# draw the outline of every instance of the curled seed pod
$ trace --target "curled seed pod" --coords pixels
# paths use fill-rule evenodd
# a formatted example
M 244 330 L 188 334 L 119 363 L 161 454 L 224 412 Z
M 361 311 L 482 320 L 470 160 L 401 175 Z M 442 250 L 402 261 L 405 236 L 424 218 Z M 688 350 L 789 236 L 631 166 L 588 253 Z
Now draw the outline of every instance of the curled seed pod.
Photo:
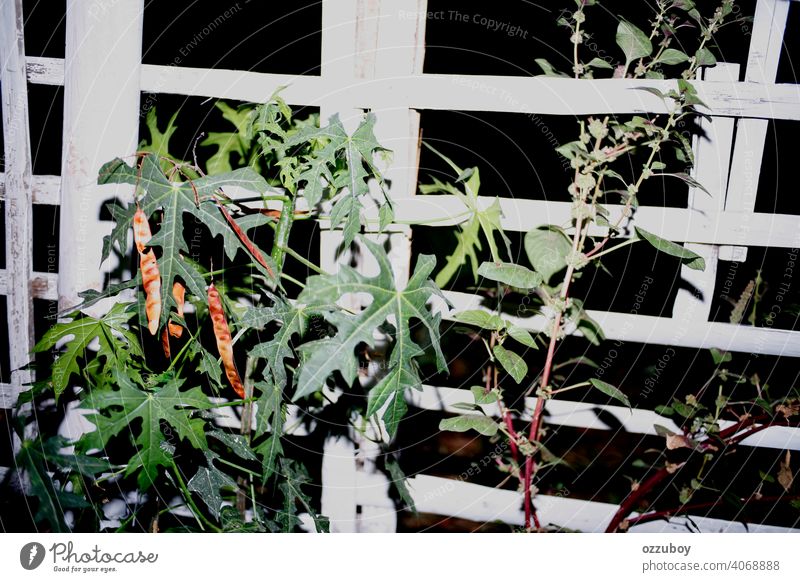
M 152 249 L 145 253 L 140 253 L 140 269 L 142 276 L 143 285 L 146 295 L 146 301 L 145 308 L 148 321 L 148 327 L 152 335 L 156 335 L 159 326 L 159 322 L 161 314 L 161 279 L 155 255 Z
M 167 359 L 171 359 L 171 350 L 170 345 L 169 334 L 166 327 L 162 332 L 161 339 L 162 347 L 164 354 Z
M 241 399 L 245 397 L 244 386 L 235 365 L 232 344 L 232 340 L 228 324 L 225 315 L 221 298 L 213 283 L 208 287 L 208 299 L 209 311 L 212 321 L 214 333 L 219 351 L 227 377 L 234 390 Z
M 260 251 L 241 228 L 235 221 L 225 207 L 220 204 L 217 205 L 219 209 L 237 236 L 257 261 L 260 264 L 266 269 L 270 277 L 275 278 L 275 275 L 272 269 L 266 261 Z
M 143 254 L 146 245 L 152 237 L 152 235 L 147 216 L 141 208 L 137 208 L 133 218 L 134 241 L 139 252 Z
M 185 288 L 180 282 L 174 282 L 172 292 L 174 298 L 177 306 L 177 313 L 180 317 L 184 317 Z M 168 326 L 169 334 L 177 338 L 181 338 L 183 331 L 183 327 L 177 323 L 169 322 Z

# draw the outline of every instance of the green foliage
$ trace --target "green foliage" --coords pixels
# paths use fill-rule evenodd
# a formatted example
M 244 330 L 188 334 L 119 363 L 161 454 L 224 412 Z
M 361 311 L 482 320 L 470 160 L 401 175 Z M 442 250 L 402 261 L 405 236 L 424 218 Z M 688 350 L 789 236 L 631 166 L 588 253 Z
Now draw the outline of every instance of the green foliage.
M 124 367 L 132 356 L 141 356 L 142 352 L 138 337 L 125 326 L 134 314 L 129 308 L 130 304 L 116 303 L 105 315 L 98 319 L 73 312 L 73 320 L 52 327 L 34 347 L 33 352 L 42 352 L 53 349 L 64 340 L 69 340 L 63 353 L 58 354 L 51 369 L 51 381 L 56 399 L 65 391 L 72 375 L 80 375 L 83 368 L 81 364 L 90 360 L 93 367 L 97 367 L 97 373 L 108 374 Z M 87 352 L 89 345 L 96 339 L 99 343 L 99 350 Z
M 444 297 L 428 277 L 436 264 L 433 256 L 421 255 L 406 288 L 401 290 L 396 288 L 390 262 L 383 247 L 365 238 L 360 241 L 376 259 L 380 272 L 374 277 L 365 276 L 349 266 L 342 266 L 336 276 L 318 275 L 309 278 L 305 288 L 298 298 L 298 302 L 320 309 L 327 321 L 337 329 L 334 336 L 302 344 L 303 358 L 294 400 L 307 396 L 321 389 L 328 378 L 335 372 L 339 372 L 349 386 L 355 381 L 359 365 L 355 350 L 360 344 L 373 345 L 375 341 L 373 334 L 376 329 L 391 325 L 393 345 L 388 360 L 389 370 L 370 392 L 367 415 L 376 414 L 385 404 L 390 403 L 383 415 L 389 434 L 393 434 L 400 419 L 405 412 L 404 391 L 408 388 L 418 388 L 421 382 L 415 361 L 424 351 L 414 340 L 410 326 L 412 317 L 421 322 L 428 334 L 436 359 L 438 370 L 446 370 L 446 363 L 440 347 L 439 330 L 440 315 L 432 313 L 426 304 L 432 296 Z M 359 313 L 353 315 L 334 306 L 347 293 L 364 293 L 372 296 L 372 303 Z
M 479 200 L 480 176 L 478 168 L 463 170 L 428 144 L 424 144 L 446 162 L 457 175 L 456 184 L 444 183 L 433 177 L 433 184 L 420 186 L 420 191 L 424 194 L 440 193 L 453 195 L 460 200 L 466 209 L 469 216 L 459 227 L 456 250 L 448 258 L 446 263 L 434 280 L 437 286 L 444 287 L 469 259 L 475 281 L 477 281 L 478 269 L 478 251 L 483 249 L 480 237 L 481 232 L 489 247 L 492 259 L 496 263 L 502 262 L 495 238 L 496 233 L 500 235 L 510 254 L 510 241 L 503 231 L 501 223 L 502 211 L 497 197 L 488 208 L 483 208 Z M 463 185 L 463 191 L 458 188 L 459 183 Z
M 494 436 L 498 430 L 498 424 L 489 417 L 474 414 L 472 415 L 464 415 L 441 420 L 439 426 L 439 430 L 446 430 L 456 432 L 465 432 L 470 430 L 474 430 L 485 436 Z
M 524 245 L 528 258 L 536 271 L 543 278 L 544 282 L 549 282 L 553 276 L 567 267 L 566 258 L 572 248 L 570 241 L 562 229 L 554 226 L 530 230 L 526 235 Z
M 316 116 L 298 121 L 277 94 L 265 104 L 234 109 L 220 102 L 217 107 L 233 126 L 231 133 L 213 134 L 200 145 L 218 147 L 203 168 L 169 158 L 170 141 L 175 131 L 176 115 L 161 132 L 154 110 L 146 120 L 150 136 L 131 165 L 118 158 L 100 168 L 99 184 L 129 184 L 135 187 L 135 204 L 110 204 L 115 226 L 104 241 L 103 260 L 113 251 L 125 257 L 136 207 L 148 216 L 154 235 L 147 245 L 155 247 L 162 291 L 161 334 L 152 339 L 140 313 L 144 302 L 140 275 L 83 293 L 83 309 L 105 298 L 117 299 L 108 313 L 97 319 L 75 310 L 61 314 L 69 319 L 54 326 L 36 347 L 37 351 L 57 350 L 51 378 L 38 389 L 74 399 L 78 392 L 84 418 L 95 427 L 74 443 L 78 453 L 71 457 L 73 474 L 116 468 L 104 478 L 155 496 L 138 511 L 156 511 L 163 495 L 179 494 L 189 506 L 201 531 L 296 531 L 299 512 L 311 514 L 319 531 L 328 530 L 327 521 L 314 510 L 315 501 L 304 491 L 310 480 L 303 466 L 285 455 L 286 394 L 299 398 L 318 390 L 327 378 L 310 381 L 308 371 L 325 360 L 325 332 L 318 324 L 309 333 L 309 321 L 329 317 L 337 334 L 349 334 L 354 342 L 340 359 L 357 368 L 357 337 L 387 329 L 395 346 L 379 399 L 390 403 L 383 417 L 393 432 L 404 411 L 403 389 L 421 383 L 415 359 L 424 353 L 410 333 L 409 319 L 424 316 L 442 368 L 444 363 L 439 346 L 439 317 L 429 311 L 425 300 L 439 291 L 427 280 L 435 261 L 422 257 L 416 278 L 406 290 L 398 291 L 384 249 L 366 242 L 383 267 L 379 278 L 348 277 L 348 285 L 371 287 L 375 303 L 359 315 L 336 308 L 336 279 L 311 278 L 301 301 L 292 300 L 279 281 L 294 217 L 295 198 L 304 194 L 318 217 L 322 201 L 332 200 L 332 223 L 344 226 L 349 240 L 361 229 L 361 198 L 368 193 L 368 180 L 383 184 L 373 158 L 384 151 L 373 137 L 374 116 L 369 116 L 349 135 L 337 118 L 320 130 Z M 42 463 L 54 461 L 35 456 L 25 440 L 20 465 L 42 477 L 32 481 L 31 493 L 42 500 L 37 518 L 59 531 L 66 529 L 62 507 L 78 507 L 78 497 L 54 482 Z M 235 359 L 251 398 L 227 402 L 232 390 L 218 360 L 217 338 L 210 334 L 207 286 L 213 276 L 223 298 Z M 221 407 L 242 406 L 242 415 L 252 415 L 252 426 L 235 435 L 218 425 Z M 169 291 L 177 281 L 186 286 L 191 307 L 180 319 L 183 334 L 172 338 L 165 325 L 181 307 Z M 269 224 L 276 229 L 271 252 L 263 252 L 255 242 L 259 227 Z M 198 232 L 215 240 L 224 261 L 220 270 L 215 249 L 197 248 Z M 249 192 L 263 200 L 265 213 L 234 200 Z M 252 508 L 252 522 L 230 508 L 232 498 Z M 100 450 L 107 458 L 90 465 L 89 450 Z M 284 205 L 276 225 L 272 215 L 275 201 Z M 133 304 L 120 299 L 133 288 L 138 296 Z M 381 211 L 384 221 L 391 220 L 391 209 L 385 200 Z M 83 502 L 80 509 L 97 509 Z M 138 518 L 133 514 L 121 527 Z M 376 326 L 357 331 L 358 325 Z M 244 296 L 250 306 L 239 305 Z
M 522 289 L 534 289 L 541 285 L 542 281 L 542 276 L 535 272 L 523 266 L 510 263 L 501 263 L 483 262 L 478 270 L 478 275 L 503 284 Z
M 629 22 L 621 20 L 618 26 L 616 34 L 616 42 L 624 54 L 625 58 L 624 66 L 626 71 L 632 61 L 637 59 L 647 57 L 652 54 L 653 48 L 651 41 L 645 33 L 637 27 Z
M 482 297 L 479 307 L 454 314 L 455 329 L 486 350 L 483 386 L 472 386 L 469 401 L 454 406 L 470 413 L 442 420 L 439 429 L 509 440 L 498 465 L 519 483 L 529 515 L 535 483 L 544 487 L 548 468 L 565 462 L 545 447 L 540 404 L 566 390 L 596 390 L 630 408 L 627 391 L 595 378 L 574 382 L 558 368 L 591 362 L 581 358 L 556 363 L 557 345 L 573 329 L 595 346 L 604 340 L 601 328 L 588 315 L 573 283 L 590 267 L 603 268 L 601 257 L 640 239 L 694 269 L 705 267 L 698 254 L 634 226 L 643 183 L 654 176 L 673 177 L 702 190 L 685 167 L 693 162 L 690 142 L 679 129 L 703 104 L 691 82 L 700 67 L 715 64 L 712 37 L 722 24 L 729 1 L 712 17 L 704 20 L 690 0 L 658 1 L 649 33 L 621 18 L 615 38 L 623 59 L 585 57 L 586 12 L 596 1 L 576 0 L 577 10 L 558 23 L 569 30 L 574 62 L 568 75 L 543 59 L 535 60 L 547 76 L 664 78 L 664 67 L 685 67 L 674 91 L 647 88 L 670 107 L 666 115 L 579 119 L 575 139 L 556 148 L 573 169 L 565 189 L 572 196 L 571 217 L 559 225 L 543 225 L 525 234 L 524 249 L 530 266 L 518 264 L 503 228 L 500 200 L 480 196 L 480 169 L 463 169 L 431 147 L 455 177 L 420 186 L 421 193 L 451 195 L 463 205 L 453 250 L 437 273 L 434 256 L 419 255 L 407 286 L 398 286 L 385 246 L 365 236 L 364 198 L 377 194 L 380 231 L 395 219 L 378 164 L 387 153 L 374 136 L 375 115 L 368 114 L 351 134 L 335 115 L 322 127 L 317 115 L 297 120 L 278 93 L 260 105 L 215 105 L 231 131 L 210 134 L 199 146 L 211 154 L 201 167 L 171 157 L 177 114 L 160 130 L 154 109 L 145 121 L 150 135 L 131 164 L 117 158 L 101 167 L 98 183 L 134 185 L 135 204 L 109 204 L 116 226 L 104 241 L 103 260 L 113 253 L 133 259 L 128 245 L 134 212 L 140 206 L 150 220 L 164 294 L 159 337 L 152 338 L 137 313 L 144 302 L 140 275 L 82 294 L 84 301 L 46 334 L 35 350 L 57 350 L 50 380 L 38 384 L 29 398 L 41 412 L 48 397 L 79 399 L 85 419 L 96 428 L 73 443 L 47 436 L 25 439 L 16 460 L 30 481 L 29 495 L 36 498 L 36 520 L 54 531 L 67 531 L 64 508 L 96 524 L 102 512 L 87 490 L 92 488 L 147 493 L 119 530 L 147 527 L 186 531 L 291 532 L 302 528 L 300 514 L 310 514 L 317 532 L 329 530 L 328 520 L 319 514 L 309 473 L 297 459 L 292 425 L 302 425 L 311 433 L 308 442 L 323 442 L 336 425 L 348 432 L 381 420 L 387 435 L 385 468 L 403 504 L 415 508 L 403 474 L 389 447 L 407 410 L 405 392 L 421 386 L 424 372 L 447 371 L 438 313 L 431 302 L 446 301 L 441 291 L 467 263 Z M 732 400 L 721 391 L 703 400 L 702 393 L 664 405 L 657 411 L 673 417 L 683 433 L 661 430 L 666 451 L 701 450 L 718 436 Z M 325 217 L 343 233 L 344 246 L 367 251 L 378 267 L 373 276 L 342 264 L 334 275 L 324 272 L 290 244 L 294 221 Z M 731 371 L 731 354 L 713 352 L 716 380 L 753 388 L 760 417 L 778 423 L 800 414 L 796 399 L 770 399 L 768 385 Z M 235 398 L 220 363 L 205 295 L 212 279 L 222 295 L 236 367 L 245 387 L 245 399 Z M 189 290 L 181 337 L 170 337 L 167 326 L 179 307 L 169 291 L 177 281 Z M 543 331 L 534 332 L 520 313 L 508 314 L 508 300 L 524 292 Z M 687 18 L 699 27 L 698 45 L 670 46 Z M 678 494 L 684 502 L 706 489 L 702 466 Z M 116 301 L 107 314 L 97 319 L 79 312 L 106 297 Z M 163 502 L 177 496 L 195 519 L 184 524 Z M 283 271 L 284 263 L 293 260 L 316 273 L 298 281 Z M 762 485 L 787 484 L 788 458 L 776 479 L 761 478 Z M 239 431 L 223 428 L 223 408 L 239 419 Z M 359 380 L 365 367 L 380 369 L 366 390 Z M 212 239 L 215 248 L 195 248 L 196 232 Z M 618 217 L 606 205 L 611 198 L 624 205 Z M 657 152 L 672 148 L 679 166 Z M 334 403 L 325 387 L 347 396 Z M 300 289 L 298 296 L 287 293 L 283 280 Z M 733 314 L 742 320 L 750 297 Z M 524 410 L 525 397 L 535 399 L 537 408 Z M 636 235 L 617 244 L 633 225 Z M 297 408 L 287 423 L 288 402 Z M 65 446 L 75 446 L 75 454 L 61 453 Z M 531 354 L 543 343 L 548 353 Z
M 229 186 L 241 188 L 259 194 L 265 193 L 269 188 L 265 179 L 249 168 L 243 168 L 223 175 L 204 177 L 184 182 L 170 182 L 150 155 L 144 155 L 138 168 L 117 159 L 104 165 L 100 171 L 99 184 L 124 183 L 135 184 L 137 188 L 137 202 L 147 216 L 155 219 L 156 212 L 161 215 L 160 227 L 147 245 L 162 249 L 158 261 L 162 290 L 171 290 L 177 277 L 197 297 L 205 297 L 206 283 L 196 264 L 184 258 L 191 253 L 184 233 L 184 214 L 188 213 L 207 228 L 213 236 L 222 238 L 223 247 L 230 259 L 234 259 L 239 250 L 249 254 L 249 249 L 233 230 L 220 210 L 220 188 Z M 107 258 L 112 246 L 125 253 L 128 234 L 132 227 L 134 206 L 122 208 L 114 215 L 116 223 L 112 233 L 105 238 L 103 260 Z M 160 326 L 166 325 L 171 310 L 177 307 L 171 293 L 164 293 Z M 264 276 L 271 277 L 265 268 Z
M 160 467 L 170 467 L 173 463 L 173 454 L 177 443 L 171 443 L 162 430 L 162 423 L 166 423 L 176 434 L 178 439 L 183 439 L 193 447 L 201 450 L 207 448 L 204 420 L 196 417 L 198 411 L 209 409 L 214 406 L 199 387 L 182 390 L 183 380 L 167 374 L 151 379 L 152 386 L 137 385 L 124 368 L 116 368 L 113 373 L 113 383 L 106 389 L 92 391 L 84 400 L 82 406 L 89 411 L 98 411 L 85 414 L 85 418 L 95 426 L 95 430 L 84 435 L 79 443 L 81 450 L 104 449 L 111 438 L 120 435 L 132 439 L 136 449 L 127 466 L 126 475 L 137 474 L 139 488 L 146 491 L 156 482 Z M 139 430 L 132 428 L 136 420 L 141 421 Z
M 67 483 L 73 483 L 67 479 L 61 479 L 61 476 L 77 475 L 90 479 L 110 468 L 109 463 L 100 458 L 79 454 L 64 454 L 60 451 L 69 444 L 64 438 L 57 436 L 45 437 L 41 436 L 30 440 L 23 440 L 21 447 L 15 458 L 16 466 L 27 476 L 31 495 L 38 500 L 34 519 L 38 522 L 46 522 L 53 532 L 70 532 L 64 520 L 64 511 L 70 509 L 83 509 L 91 506 L 80 493 L 80 487 L 71 491 L 67 490 Z M 53 477 L 54 473 L 60 478 L 60 483 Z
M 705 270 L 705 263 L 704 259 L 692 251 L 681 246 L 650 233 L 636 226 L 636 233 L 644 240 L 648 242 L 659 251 L 674 257 L 678 258 L 691 269 L 700 270 Z
M 589 381 L 593 387 L 610 397 L 617 400 L 626 406 L 630 408 L 631 406 L 630 402 L 626 395 L 614 386 L 596 378 L 590 378 Z

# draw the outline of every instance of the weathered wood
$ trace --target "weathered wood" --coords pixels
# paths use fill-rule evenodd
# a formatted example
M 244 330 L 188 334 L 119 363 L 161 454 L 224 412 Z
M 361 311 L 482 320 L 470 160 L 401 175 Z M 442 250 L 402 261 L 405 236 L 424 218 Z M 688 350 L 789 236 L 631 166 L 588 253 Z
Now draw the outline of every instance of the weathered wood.
M 111 223 L 99 221 L 102 203 L 114 198 L 132 200 L 133 187 L 128 185 L 97 186 L 97 175 L 102 164 L 116 157 L 130 156 L 135 153 L 138 139 L 143 8 L 143 0 L 133 0 L 121 3 L 114 0 L 96 0 L 92 3 L 72 2 L 67 12 L 64 99 L 64 139 L 63 144 L 60 224 L 59 307 L 63 309 L 79 303 L 78 292 L 90 288 L 101 289 L 104 277 L 100 263 L 103 235 L 110 231 Z M 105 307 L 99 303 L 92 311 L 100 313 Z
M 638 89 L 645 87 L 656 88 L 666 92 L 675 88 L 675 81 L 616 79 L 580 80 L 544 77 L 509 77 L 429 74 L 346 83 L 343 79 L 304 75 L 270 74 L 220 69 L 142 65 L 142 91 L 262 102 L 279 87 L 286 85 L 283 95 L 287 102 L 298 105 L 318 105 L 333 98 L 352 103 L 359 108 L 400 108 L 528 113 L 562 115 L 584 115 L 604 113 L 667 113 L 670 109 L 660 98 Z M 789 84 L 726 83 L 695 81 L 698 95 L 709 107 L 713 115 L 770 119 L 800 120 L 800 88 Z M 29 80 L 34 83 L 60 85 L 59 64 L 57 59 L 31 59 L 35 62 L 29 70 Z
M 32 200 L 33 204 L 40 204 L 55 205 L 59 204 L 60 176 L 40 175 L 32 175 Z M 0 200 L 5 200 L 5 194 L 6 188 L 5 183 L 6 179 L 4 173 L 0 173 Z
M 4 401 L 12 406 L 16 401 L 16 396 L 33 377 L 29 371 L 20 369 L 29 363 L 34 337 L 34 327 L 32 303 L 30 299 L 32 259 L 32 167 L 28 118 L 28 102 L 23 29 L 23 12 L 21 0 L 6 0 L 0 4 L 0 65 L 2 69 L 2 107 L 5 167 L 5 228 L 7 292 L 7 323 L 9 343 L 10 383 L 11 392 Z

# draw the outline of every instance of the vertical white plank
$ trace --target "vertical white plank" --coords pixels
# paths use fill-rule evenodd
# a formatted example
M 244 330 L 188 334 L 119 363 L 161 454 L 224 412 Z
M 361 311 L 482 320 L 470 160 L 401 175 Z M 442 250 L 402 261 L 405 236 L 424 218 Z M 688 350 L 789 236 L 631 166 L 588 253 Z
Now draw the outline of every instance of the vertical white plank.
M 133 190 L 131 186 L 97 186 L 97 175 L 102 164 L 116 157 L 130 156 L 135 152 L 138 140 L 143 13 L 143 0 L 96 0 L 89 2 L 70 0 L 67 6 L 64 100 L 64 135 L 62 161 L 59 278 L 59 307 L 63 309 L 79 302 L 78 292 L 88 288 L 101 289 L 104 277 L 100 262 L 103 235 L 110 231 L 110 223 L 99 221 L 102 203 L 114 197 L 130 201 Z M 98 304 L 92 311 L 99 314 L 105 307 Z
M 752 212 L 755 206 L 758 187 L 758 180 L 761 167 L 769 120 L 759 119 L 739 119 L 737 123 L 736 141 L 734 145 L 732 167 L 725 207 L 725 211 L 740 212 Z M 774 83 L 776 76 L 789 9 L 789 2 L 785 0 L 758 0 L 755 13 L 747 67 L 745 73 L 745 81 L 757 83 Z M 739 261 L 746 260 L 746 247 L 721 247 L 721 253 L 724 258 Z
M 29 363 L 33 337 L 33 320 L 31 290 L 32 234 L 32 169 L 28 117 L 28 103 L 23 28 L 22 0 L 3 0 L 0 6 L 0 63 L 2 67 L 2 109 L 4 133 L 5 189 L 6 268 L 9 279 L 7 306 L 7 323 L 9 339 L 11 379 L 9 391 L 5 391 L 0 408 L 10 408 L 15 404 L 20 391 L 31 379 L 31 373 L 19 369 Z
M 693 146 L 695 158 L 693 177 L 708 190 L 708 193 L 698 188 L 690 188 L 688 207 L 703 215 L 715 215 L 723 210 L 725 203 L 725 195 L 730 167 L 730 160 L 734 127 L 733 118 L 716 117 L 710 122 L 704 119 L 701 123 L 701 132 L 705 135 L 695 136 Z M 685 247 L 695 252 L 705 259 L 706 265 L 703 271 L 693 270 L 684 265 L 681 270 L 681 278 L 694 289 L 681 288 L 678 292 L 673 309 L 673 316 L 690 313 L 692 318 L 707 321 L 710 313 L 715 287 L 719 247 L 712 245 L 687 243 Z M 719 62 L 715 67 L 706 70 L 704 78 L 711 81 L 734 81 L 738 79 L 739 65 Z
M 427 0 L 380 0 L 379 4 L 372 74 L 373 78 L 393 79 L 422 74 L 423 63 Z M 375 134 L 378 142 L 392 151 L 392 163 L 379 167 L 388 183 L 389 198 L 393 201 L 411 198 L 416 192 L 420 142 L 420 113 L 406 107 L 393 108 L 377 108 L 372 111 L 376 116 Z M 408 282 L 411 258 L 411 230 L 409 226 L 402 231 L 389 235 L 390 258 L 398 287 L 403 288 Z M 362 504 L 359 526 L 360 531 L 377 532 L 395 532 L 397 527 L 397 513 Z M 381 448 L 365 438 L 359 445 L 360 470 L 382 484 L 380 489 L 388 500 L 389 478 L 376 468 L 375 460 Z M 376 440 L 386 437 L 384 427 L 379 422 L 378 433 L 369 436 Z
M 342 437 L 328 437 L 323 446 L 321 512 L 330 519 L 331 532 L 348 533 L 356 532 L 358 519 L 356 494 L 357 486 L 356 450 L 353 440 Z M 354 79 L 357 47 L 357 17 L 359 9 L 364 9 L 364 2 L 359 0 L 322 0 L 322 43 L 321 68 L 323 77 L 346 79 Z M 338 112 L 347 131 L 351 131 L 358 125 L 362 112 L 356 109 L 339 95 L 333 94 L 320 107 L 320 124 L 326 124 L 331 115 Z M 328 272 L 335 272 L 337 268 L 336 250 L 343 240 L 339 232 L 322 231 L 320 248 L 321 267 Z M 372 0 L 367 0 L 365 4 L 373 4 Z
M 341 79 L 356 79 L 405 76 L 421 73 L 426 1 L 422 0 L 381 1 L 377 0 L 349 0 L 333 3 L 329 0 L 323 3 L 322 77 L 335 75 Z M 336 463 L 324 461 L 322 466 L 331 468 L 323 474 L 323 513 L 331 517 L 332 531 L 395 531 L 397 517 L 391 512 L 371 510 L 366 506 L 359 517 L 355 514 L 357 501 L 339 487 L 343 481 L 352 482 L 352 492 L 357 490 L 356 471 L 366 471 L 386 480 L 386 492 L 389 485 L 384 476 L 378 473 L 374 461 L 381 448 L 367 440 L 353 434 L 358 450 L 354 447 L 352 462 L 342 460 L 345 445 L 339 440 L 326 443 L 325 455 L 338 455 Z M 394 199 L 411 196 L 415 192 L 419 149 L 419 114 L 407 108 L 375 110 L 377 118 L 375 133 L 379 142 L 394 152 L 392 165 L 380 168 L 390 185 L 389 196 Z M 410 254 L 410 230 L 390 235 L 390 255 L 398 286 L 403 287 L 408 281 Z M 348 131 L 353 131 L 363 113 L 334 95 L 321 106 L 324 121 L 334 112 L 338 112 Z M 350 252 L 337 259 L 335 252 L 342 240 L 338 232 L 322 232 L 321 263 L 326 270 L 335 270 L 337 263 L 349 260 Z M 366 273 L 376 266 L 362 251 L 358 268 Z M 341 474 L 332 475 L 333 466 Z M 381 438 L 378 433 L 369 438 Z

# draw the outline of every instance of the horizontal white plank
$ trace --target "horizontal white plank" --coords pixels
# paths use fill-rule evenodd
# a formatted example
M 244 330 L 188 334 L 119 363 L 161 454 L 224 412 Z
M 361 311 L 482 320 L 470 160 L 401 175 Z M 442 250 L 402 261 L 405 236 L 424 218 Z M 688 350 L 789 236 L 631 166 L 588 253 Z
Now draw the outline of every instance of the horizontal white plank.
M 647 409 L 629 409 L 625 407 L 613 405 L 602 405 L 558 399 L 547 401 L 545 420 L 546 424 L 600 430 L 616 430 L 601 419 L 601 412 L 605 418 L 614 418 L 623 432 L 645 435 L 656 435 L 655 425 L 659 424 L 675 432 L 680 432 L 679 427 L 670 419 Z M 412 390 L 407 393 L 407 400 L 415 406 L 423 409 L 447 412 L 457 414 L 471 414 L 453 405 L 460 403 L 473 403 L 472 393 L 465 389 L 424 385 L 420 391 Z M 800 429 L 789 427 L 770 427 L 743 440 L 741 444 L 745 446 L 787 450 L 800 450 Z M 497 404 L 481 406 L 485 413 L 494 417 L 499 417 L 499 409 Z M 534 410 L 535 398 L 526 398 L 525 407 L 526 411 Z M 721 428 L 725 429 L 734 423 L 730 421 L 721 421 Z M 524 420 L 530 420 L 530 415 L 526 412 L 520 416 Z
M 794 215 L 739 212 L 728 212 L 705 214 L 690 209 L 643 206 L 636 211 L 635 220 L 637 225 L 672 241 L 714 244 L 728 244 L 788 248 L 800 248 L 800 216 Z M 547 224 L 569 224 L 571 203 L 507 198 L 499 198 L 503 214 L 502 223 L 505 230 L 526 232 L 535 227 Z M 453 195 L 422 195 L 395 201 L 396 222 L 404 224 L 428 224 L 438 226 L 453 226 L 464 218 L 452 218 L 466 211 L 462 202 Z M 34 177 L 33 202 L 41 204 L 58 204 L 59 176 L 40 175 Z M 376 230 L 378 225 L 377 210 L 369 207 L 364 214 Z M 486 208 L 494 202 L 495 197 L 479 197 L 479 208 Z M 613 218 L 622 212 L 622 205 L 606 205 Z M 251 192 L 233 190 L 226 193 L 234 199 L 240 196 L 252 196 Z M 589 233 L 596 236 L 604 235 L 607 230 L 595 225 Z M 3 199 L 3 176 L 0 172 L 0 200 Z M 321 228 L 328 228 L 328 221 L 320 220 Z M 298 207 L 301 211 L 306 209 L 302 198 Z
M 640 206 L 634 215 L 636 225 L 671 241 L 716 244 L 728 244 L 794 248 L 800 247 L 800 216 L 792 215 L 740 212 L 725 212 L 710 214 L 684 208 L 667 208 L 651 206 Z M 505 230 L 526 232 L 538 226 L 547 224 L 568 225 L 571 219 L 571 203 L 538 200 L 499 198 L 503 216 L 501 222 Z M 397 222 L 429 224 L 435 226 L 454 225 L 466 218 L 451 218 L 464 213 L 466 209 L 459 199 L 451 195 L 421 195 L 414 198 L 396 201 L 396 217 Z M 613 221 L 620 215 L 624 207 L 614 204 L 606 205 Z M 479 208 L 486 208 L 496 200 L 491 197 L 479 197 Z M 590 231 L 593 236 L 604 235 L 608 230 L 594 225 Z
M 50 300 L 57 300 L 57 274 L 49 273 L 34 272 L 31 282 L 31 291 L 34 298 Z M 8 272 L 4 269 L 0 269 L 0 295 L 9 295 L 11 288 Z
M 522 509 L 522 497 L 519 492 L 492 488 L 463 481 L 425 475 L 418 475 L 408 480 L 408 487 L 416 507 L 419 512 L 455 517 L 485 523 L 497 521 L 508 524 L 519 526 L 524 524 L 524 513 Z M 611 504 L 557 496 L 538 495 L 535 502 L 538 516 L 543 526 L 556 526 L 584 532 L 603 532 L 619 507 Z M 357 499 L 360 505 L 386 508 L 386 512 L 396 512 L 395 505 L 385 495 L 385 483 L 367 474 L 358 472 Z M 692 515 L 692 520 L 702 532 L 769 532 L 790 533 L 798 530 L 764 524 L 749 524 L 747 528 L 741 523 Z M 669 522 L 657 521 L 630 528 L 632 532 L 686 532 L 685 518 L 674 518 Z
M 332 75 L 331 79 L 315 76 L 270 74 L 220 69 L 205 69 L 158 65 L 142 65 L 142 91 L 261 102 L 279 87 L 286 85 L 283 96 L 290 104 L 315 106 L 332 100 L 350 103 L 360 108 L 405 108 L 443 110 L 488 111 L 562 115 L 583 115 L 597 113 L 665 113 L 669 108 L 661 99 L 638 88 L 647 87 L 668 91 L 675 86 L 675 81 L 619 79 L 584 80 L 544 77 L 510 77 L 459 75 L 416 75 L 377 79 L 347 79 Z M 762 84 L 694 81 L 698 94 L 714 115 L 800 120 L 800 89 L 794 85 L 766 85 Z M 57 85 L 63 83 L 63 61 L 58 59 L 29 58 L 28 79 L 34 83 Z
M 796 331 L 713 322 L 697 321 L 680 322 L 670 318 L 623 313 L 587 310 L 588 315 L 598 323 L 608 339 L 639 343 L 644 343 L 708 349 L 713 347 L 727 351 L 753 353 L 792 357 L 800 357 L 800 332 Z M 445 314 L 445 319 L 452 319 L 452 313 L 469 309 L 487 309 L 481 305 L 481 297 L 473 294 L 447 291 L 444 296 L 455 306 L 451 314 Z M 538 332 L 545 328 L 548 321 L 544 316 L 522 317 L 503 313 L 504 318 L 519 326 Z M 576 335 L 582 335 L 576 330 L 567 330 Z
M 56 205 L 60 202 L 58 193 L 60 185 L 60 177 L 49 175 L 34 175 L 33 178 L 32 200 L 34 204 L 41 204 Z M 0 173 L 0 200 L 5 200 L 5 177 L 3 173 Z

